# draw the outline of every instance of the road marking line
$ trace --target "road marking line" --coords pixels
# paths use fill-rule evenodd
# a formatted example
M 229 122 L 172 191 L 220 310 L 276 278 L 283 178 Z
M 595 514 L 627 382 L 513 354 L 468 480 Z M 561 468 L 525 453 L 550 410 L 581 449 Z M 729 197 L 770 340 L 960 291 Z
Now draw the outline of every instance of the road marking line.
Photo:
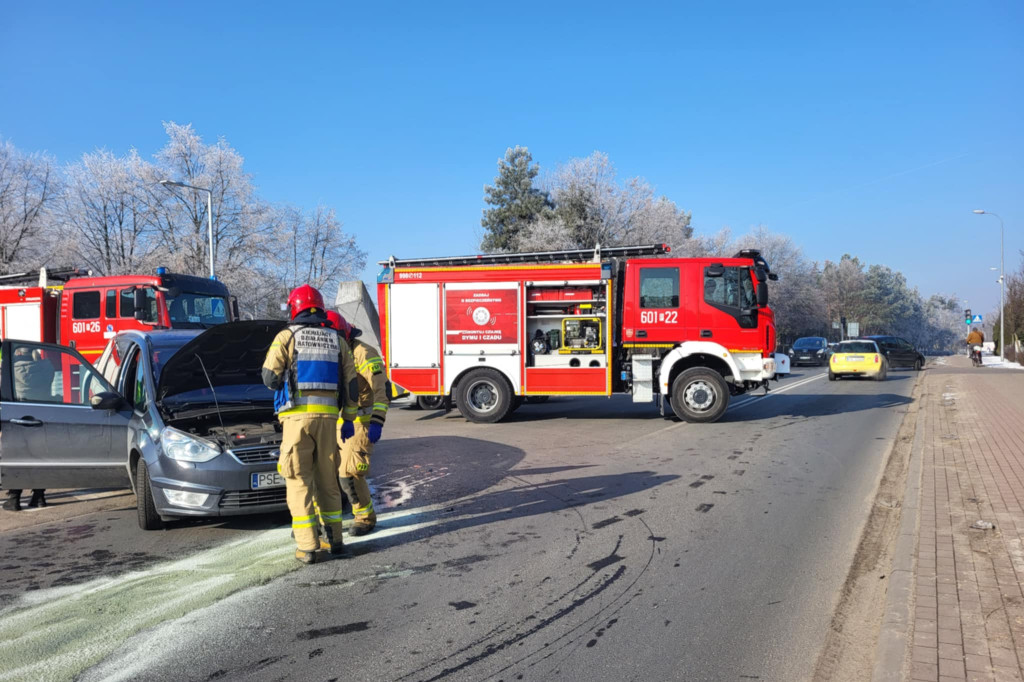
M 786 392 L 795 388 L 803 386 L 826 376 L 824 372 L 800 381 L 769 392 L 768 394 L 760 396 L 750 396 L 745 400 L 728 407 L 727 412 L 735 409 L 739 409 L 753 403 L 762 402 L 766 399 L 778 394 Z

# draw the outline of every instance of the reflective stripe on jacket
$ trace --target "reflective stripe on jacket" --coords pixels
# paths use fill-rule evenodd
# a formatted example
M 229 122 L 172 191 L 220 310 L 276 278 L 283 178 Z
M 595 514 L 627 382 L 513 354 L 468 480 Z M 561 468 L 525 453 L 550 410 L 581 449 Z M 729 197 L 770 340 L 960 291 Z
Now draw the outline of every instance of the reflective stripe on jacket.
M 390 400 L 387 389 L 387 379 L 379 351 L 372 346 L 358 339 L 353 339 L 351 343 L 354 360 L 358 377 L 358 403 L 359 407 L 357 419 L 362 422 L 376 422 L 383 425 L 386 418 Z

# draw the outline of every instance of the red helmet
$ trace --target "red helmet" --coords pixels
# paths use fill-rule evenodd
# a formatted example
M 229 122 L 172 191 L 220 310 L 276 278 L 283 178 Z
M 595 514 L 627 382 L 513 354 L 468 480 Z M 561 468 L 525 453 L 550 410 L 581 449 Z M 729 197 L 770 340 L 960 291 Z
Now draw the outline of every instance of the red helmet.
M 312 309 L 324 309 L 324 302 L 321 293 L 315 288 L 307 284 L 305 284 L 294 289 L 290 294 L 288 300 L 288 305 L 290 309 L 291 320 L 304 311 Z
M 328 324 L 335 329 L 343 334 L 347 341 L 351 339 L 352 328 L 346 319 L 337 312 L 328 310 L 326 314 L 328 319 Z

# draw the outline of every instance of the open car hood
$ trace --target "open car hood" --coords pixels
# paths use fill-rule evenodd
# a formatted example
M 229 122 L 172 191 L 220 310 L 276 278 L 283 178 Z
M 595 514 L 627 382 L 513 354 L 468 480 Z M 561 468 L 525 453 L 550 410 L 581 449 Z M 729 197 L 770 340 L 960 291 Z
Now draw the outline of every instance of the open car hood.
M 166 397 L 209 388 L 211 381 L 215 387 L 238 385 L 262 385 L 262 367 L 268 349 L 276 334 L 286 326 L 286 322 L 262 320 L 258 321 L 238 321 L 217 325 L 198 335 L 183 346 L 165 362 L 157 387 L 157 401 L 163 401 Z

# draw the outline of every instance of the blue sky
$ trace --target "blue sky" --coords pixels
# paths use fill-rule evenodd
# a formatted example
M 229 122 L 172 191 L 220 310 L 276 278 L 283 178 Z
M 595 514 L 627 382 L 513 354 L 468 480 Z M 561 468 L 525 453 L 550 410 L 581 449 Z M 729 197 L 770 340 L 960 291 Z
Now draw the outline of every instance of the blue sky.
M 978 207 L 1001 213 L 1006 223 L 1006 268 L 1017 269 L 1024 241 L 1024 4 L 1017 2 L 751 3 L 595 3 L 527 3 L 8 3 L 0 23 L 0 132 L 24 150 L 46 150 L 66 162 L 98 147 L 151 154 L 165 142 L 160 121 L 191 122 L 208 141 L 222 135 L 241 152 L 264 197 L 306 206 L 332 205 L 371 257 L 453 255 L 477 250 L 483 185 L 494 178 L 497 160 L 508 146 L 527 145 L 543 168 L 599 149 L 609 154 L 622 176 L 641 175 L 692 215 L 697 232 L 713 232 L 726 225 L 739 234 L 759 222 L 792 236 L 813 260 L 836 259 L 846 251 L 901 270 L 924 292 L 959 293 L 977 312 L 997 305 L 998 220 L 970 214 Z

